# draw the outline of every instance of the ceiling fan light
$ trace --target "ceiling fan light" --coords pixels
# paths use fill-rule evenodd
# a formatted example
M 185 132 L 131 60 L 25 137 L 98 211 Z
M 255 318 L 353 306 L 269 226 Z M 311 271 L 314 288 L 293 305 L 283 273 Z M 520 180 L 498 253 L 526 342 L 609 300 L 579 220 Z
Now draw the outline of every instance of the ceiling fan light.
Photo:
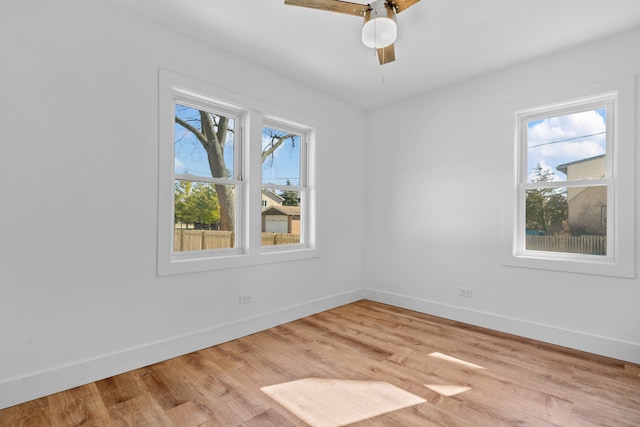
M 386 18 L 377 18 L 369 21 L 363 25 L 362 32 L 362 40 L 365 45 L 370 48 L 383 48 L 393 43 L 397 37 L 397 24 L 392 19 Z
M 384 48 L 394 43 L 397 37 L 397 33 L 396 14 L 392 7 L 387 4 L 384 0 L 380 0 L 371 4 L 371 8 L 366 12 L 362 29 L 362 40 L 364 45 L 370 48 Z

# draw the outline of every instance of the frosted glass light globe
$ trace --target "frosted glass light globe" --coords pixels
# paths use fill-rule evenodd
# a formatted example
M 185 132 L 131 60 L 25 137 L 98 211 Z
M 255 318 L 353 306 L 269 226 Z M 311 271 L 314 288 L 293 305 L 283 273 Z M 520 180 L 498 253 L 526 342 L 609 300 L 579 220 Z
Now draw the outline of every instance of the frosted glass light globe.
M 372 48 L 383 48 L 388 46 L 396 41 L 397 35 L 397 25 L 395 20 L 386 16 L 382 16 L 366 21 L 362 28 L 362 40 L 365 46 Z

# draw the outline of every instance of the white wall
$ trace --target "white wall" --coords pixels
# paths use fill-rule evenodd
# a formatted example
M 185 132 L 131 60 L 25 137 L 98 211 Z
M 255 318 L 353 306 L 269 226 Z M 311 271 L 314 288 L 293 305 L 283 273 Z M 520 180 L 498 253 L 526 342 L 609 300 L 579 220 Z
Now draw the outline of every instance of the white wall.
M 0 177 L 4 183 L 0 256 L 0 408 L 220 342 L 366 296 L 378 300 L 612 356 L 640 363 L 640 281 L 505 267 L 500 260 L 501 107 L 505 102 L 640 71 L 639 31 L 452 86 L 369 114 L 363 112 L 98 1 L 66 0 L 54 2 L 28 0 L 3 5 L 0 17 L 0 130 Z M 160 67 L 307 115 L 323 124 L 319 145 L 318 200 L 323 256 L 314 260 L 157 278 L 156 273 L 157 191 L 157 72 Z M 366 187 L 368 205 L 341 189 Z M 239 306 L 238 294 L 253 292 L 254 303 Z M 473 287 L 472 299 L 457 297 L 458 286 Z M 381 194 L 389 199 L 382 208 Z
M 636 31 L 591 45 L 574 49 L 467 81 L 371 112 L 368 117 L 367 198 L 368 202 L 366 270 L 367 294 L 369 298 L 450 318 L 640 363 L 640 280 L 547 271 L 503 266 L 501 260 L 501 201 L 504 103 L 566 90 L 577 86 L 640 73 L 640 32 Z M 473 298 L 458 297 L 458 287 L 473 288 Z M 381 193 L 389 199 L 383 209 L 379 203 Z M 636 213 L 640 198 L 636 193 Z M 636 149 L 636 170 L 639 163 Z M 636 98 L 636 113 L 640 112 Z
M 288 82 L 273 74 L 101 2 L 74 0 L 52 2 L 27 0 L 3 5 L 0 17 L 0 132 L 0 177 L 4 185 L 0 223 L 2 227 L 0 253 L 0 408 L 231 339 L 280 323 L 358 299 L 364 296 L 364 202 L 339 189 L 347 182 L 349 188 L 364 188 L 364 113 L 317 92 Z M 307 116 L 320 123 L 322 139 L 318 142 L 318 195 L 321 259 L 165 277 L 156 277 L 158 165 L 158 67 L 170 70 Z M 239 306 L 238 295 L 252 292 L 254 303 Z

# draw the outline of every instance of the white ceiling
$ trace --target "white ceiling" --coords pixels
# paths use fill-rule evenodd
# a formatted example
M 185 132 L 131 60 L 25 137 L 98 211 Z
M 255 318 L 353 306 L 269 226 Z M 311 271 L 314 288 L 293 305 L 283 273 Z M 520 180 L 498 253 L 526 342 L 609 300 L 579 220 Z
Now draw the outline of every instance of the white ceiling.
M 138 14 L 268 69 L 289 79 L 317 89 L 363 109 L 368 110 L 471 77 L 635 28 L 640 28 L 640 0 L 423 0 L 398 15 L 398 38 L 395 45 L 396 62 L 380 66 L 373 50 L 365 47 L 360 40 L 361 19 L 355 16 L 285 5 L 282 0 L 112 0 Z

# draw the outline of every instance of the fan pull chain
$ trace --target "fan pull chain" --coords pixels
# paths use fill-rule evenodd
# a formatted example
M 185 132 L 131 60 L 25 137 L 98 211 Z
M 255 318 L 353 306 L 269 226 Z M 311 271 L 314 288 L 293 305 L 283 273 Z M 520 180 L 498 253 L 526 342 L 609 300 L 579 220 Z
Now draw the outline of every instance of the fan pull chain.
M 385 84 L 384 67 L 381 65 L 385 63 L 386 57 L 386 49 L 382 49 L 382 59 L 380 67 L 381 67 L 382 71 L 382 77 L 381 82 L 383 87 Z
M 381 65 L 380 64 L 381 76 L 381 86 L 384 86 L 385 84 L 385 80 L 384 67 Z M 382 64 L 384 63 L 384 60 L 385 52 L 383 48 L 382 52 L 382 56 L 380 59 L 382 60 L 378 61 Z M 374 49 L 374 52 L 378 52 L 378 55 L 380 55 L 377 49 Z

